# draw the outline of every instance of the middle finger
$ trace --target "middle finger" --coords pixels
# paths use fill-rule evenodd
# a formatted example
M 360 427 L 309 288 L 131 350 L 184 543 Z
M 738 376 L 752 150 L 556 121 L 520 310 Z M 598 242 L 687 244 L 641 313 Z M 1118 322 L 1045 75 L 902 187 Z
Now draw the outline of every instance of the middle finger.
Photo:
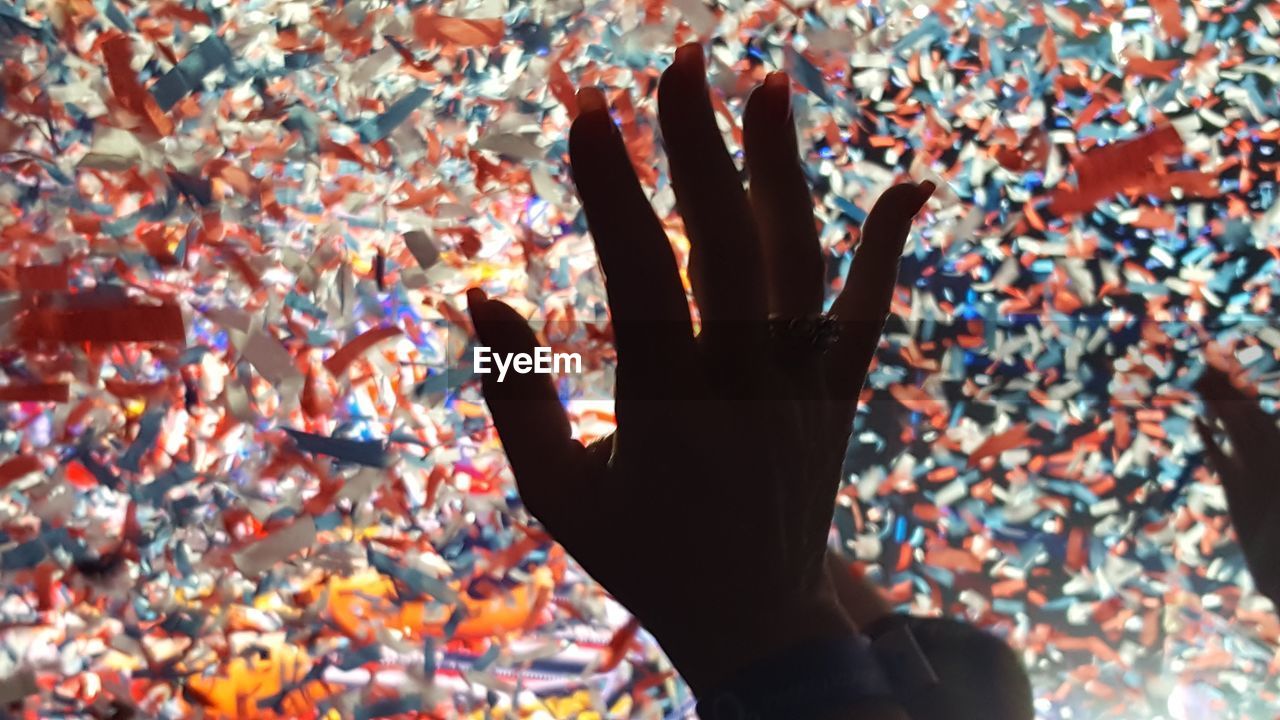
M 659 88 L 659 119 L 668 155 L 673 189 L 691 243 L 690 272 L 694 293 L 705 328 L 725 327 L 734 331 L 764 331 L 765 310 L 761 251 L 747 199 L 737 168 L 726 149 L 712 107 L 702 51 L 697 44 L 688 44 L 678 49 L 674 63 L 664 72 Z

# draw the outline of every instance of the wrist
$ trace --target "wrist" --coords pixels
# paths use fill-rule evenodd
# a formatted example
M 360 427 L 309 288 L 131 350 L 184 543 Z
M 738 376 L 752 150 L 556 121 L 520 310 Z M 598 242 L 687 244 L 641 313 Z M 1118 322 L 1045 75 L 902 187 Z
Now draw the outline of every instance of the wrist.
M 819 598 L 804 602 L 753 608 L 720 608 L 718 612 L 709 612 L 700 617 L 689 617 L 677 627 L 651 627 L 655 636 L 695 695 L 699 696 L 722 685 L 744 668 L 803 644 L 826 639 L 851 638 L 857 636 L 857 629 L 833 599 Z
M 901 709 L 892 693 L 892 687 L 877 654 L 866 637 L 852 632 L 846 635 L 824 636 L 800 642 L 740 668 L 725 682 L 698 693 L 698 715 L 705 720 L 790 720 L 797 718 L 842 720 L 846 718 L 863 720 L 901 716 Z

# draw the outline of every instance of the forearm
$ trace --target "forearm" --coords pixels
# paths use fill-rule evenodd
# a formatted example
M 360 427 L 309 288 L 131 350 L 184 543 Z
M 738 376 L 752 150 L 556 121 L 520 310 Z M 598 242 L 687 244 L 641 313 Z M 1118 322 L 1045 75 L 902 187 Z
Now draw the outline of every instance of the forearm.
M 829 713 L 813 720 L 911 720 L 904 710 L 895 703 L 888 701 L 869 701 L 855 704 L 845 708 L 834 709 Z
M 698 661 L 672 653 L 672 659 L 690 683 L 699 701 L 698 713 L 705 720 L 739 720 L 744 717 L 765 720 L 908 720 L 907 714 L 895 703 L 887 676 L 868 640 L 837 610 L 830 619 L 819 619 L 826 614 L 815 608 L 807 613 L 786 613 L 781 617 L 806 618 L 805 622 L 789 623 L 789 634 L 749 649 L 741 647 L 739 637 L 727 644 L 711 641 L 714 652 L 699 653 Z M 708 668 L 733 668 L 730 674 L 702 672 Z
M 741 670 L 801 645 L 825 638 L 856 635 L 856 627 L 836 604 L 830 601 L 803 607 L 768 607 L 754 613 L 741 608 L 723 608 L 717 616 L 682 617 L 675 628 L 645 625 L 653 633 L 684 679 L 698 696 L 724 684 Z

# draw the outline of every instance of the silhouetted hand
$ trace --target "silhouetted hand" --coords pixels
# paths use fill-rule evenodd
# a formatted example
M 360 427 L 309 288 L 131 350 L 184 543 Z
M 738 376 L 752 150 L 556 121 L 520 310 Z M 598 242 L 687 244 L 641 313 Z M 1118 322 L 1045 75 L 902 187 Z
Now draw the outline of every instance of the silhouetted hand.
M 841 336 L 825 354 L 810 345 L 772 343 L 768 317 L 813 318 L 823 309 L 823 262 L 811 197 L 799 159 L 786 75 L 774 72 L 751 96 L 745 110 L 745 157 L 752 190 L 747 194 L 715 123 L 700 47 L 684 46 L 659 83 L 659 115 L 674 190 L 691 244 L 690 275 L 702 327 L 696 336 L 674 254 L 637 178 L 601 91 L 582 88 L 569 140 L 572 169 L 605 278 L 617 348 L 616 433 L 586 448 L 576 441 L 549 376 L 483 376 L 484 392 L 526 506 L 583 566 L 653 633 L 696 693 L 715 685 L 749 662 L 806 639 L 855 632 L 836 598 L 823 562 L 841 466 L 857 398 L 888 312 L 899 259 L 912 219 L 932 193 L 932 186 L 898 185 L 884 193 L 870 214 L 845 288 L 832 308 L 841 325 Z M 509 307 L 472 290 L 468 299 L 479 339 L 495 353 L 532 352 L 538 340 L 521 317 Z
M 1203 420 L 1197 419 L 1197 427 L 1210 462 L 1218 474 L 1225 489 L 1230 516 L 1258 590 L 1280 607 L 1280 432 L 1275 421 L 1263 411 L 1256 400 L 1237 387 L 1227 374 L 1210 366 L 1196 386 L 1211 413 L 1221 422 L 1231 446 L 1230 454 L 1216 440 L 1211 429 Z

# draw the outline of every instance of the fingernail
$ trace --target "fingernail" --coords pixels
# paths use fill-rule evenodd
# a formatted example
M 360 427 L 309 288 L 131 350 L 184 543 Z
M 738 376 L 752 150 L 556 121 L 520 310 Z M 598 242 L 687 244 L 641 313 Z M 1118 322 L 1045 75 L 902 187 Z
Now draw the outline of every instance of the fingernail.
M 466 295 L 468 312 L 472 315 L 473 320 L 477 309 L 487 300 L 487 296 L 481 288 L 475 287 L 467 288 Z
M 692 73 L 705 74 L 705 60 L 702 48 L 697 42 L 691 42 L 680 47 L 676 50 L 674 62 Z
M 581 88 L 577 91 L 576 98 L 578 109 L 580 115 L 605 110 L 607 110 L 607 101 L 603 92 L 598 88 L 586 86 Z
M 784 122 L 789 117 L 791 108 L 790 91 L 790 78 L 784 71 L 776 71 L 768 74 L 764 81 L 764 86 L 769 93 L 772 110 L 780 122 Z
M 922 205 L 930 199 L 936 190 L 936 184 L 930 180 L 924 180 L 918 187 L 918 189 L 922 198 Z
M 932 181 L 926 180 L 917 185 L 917 192 L 918 204 L 917 208 L 912 214 L 908 220 L 908 224 L 915 219 L 923 209 L 937 187 Z

